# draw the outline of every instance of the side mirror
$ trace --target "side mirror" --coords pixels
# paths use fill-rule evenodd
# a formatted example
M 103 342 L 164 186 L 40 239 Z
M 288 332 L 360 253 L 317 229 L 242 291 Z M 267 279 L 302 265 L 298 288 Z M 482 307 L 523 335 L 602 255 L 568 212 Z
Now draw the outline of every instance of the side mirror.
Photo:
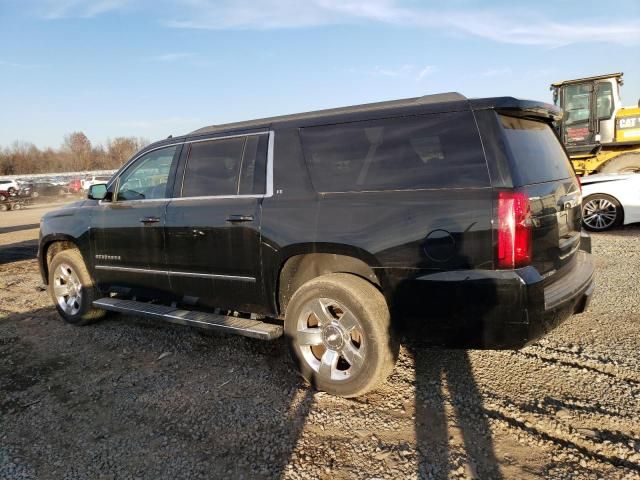
M 90 186 L 88 193 L 88 199 L 95 200 L 104 200 L 107 196 L 107 184 L 95 184 Z

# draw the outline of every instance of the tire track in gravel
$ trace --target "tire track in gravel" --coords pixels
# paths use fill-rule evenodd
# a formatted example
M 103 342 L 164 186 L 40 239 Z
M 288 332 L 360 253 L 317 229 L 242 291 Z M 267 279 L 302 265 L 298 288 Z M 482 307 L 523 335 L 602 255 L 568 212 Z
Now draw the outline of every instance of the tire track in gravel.
M 524 350 L 516 352 L 516 355 L 526 358 L 539 360 L 545 363 L 555 365 L 559 365 L 580 370 L 582 371 L 586 370 L 593 373 L 602 375 L 624 382 L 640 385 L 640 376 L 636 375 L 632 372 L 610 363 L 596 362 L 578 355 L 572 355 L 552 353 L 545 351 L 543 347 L 532 346 Z
M 606 445 L 597 438 L 595 439 L 580 433 L 580 429 L 575 428 L 560 421 L 552 421 L 549 414 L 534 413 L 525 407 L 516 405 L 508 400 L 493 394 L 486 394 L 483 407 L 484 413 L 504 427 L 529 436 L 536 440 L 546 442 L 565 449 L 573 450 L 590 459 L 619 468 L 624 468 L 633 472 L 640 473 L 640 464 L 628 459 L 636 454 L 635 449 L 628 444 L 634 444 L 639 440 L 630 436 L 617 434 L 616 442 L 610 440 Z M 624 451 L 624 456 L 620 454 Z

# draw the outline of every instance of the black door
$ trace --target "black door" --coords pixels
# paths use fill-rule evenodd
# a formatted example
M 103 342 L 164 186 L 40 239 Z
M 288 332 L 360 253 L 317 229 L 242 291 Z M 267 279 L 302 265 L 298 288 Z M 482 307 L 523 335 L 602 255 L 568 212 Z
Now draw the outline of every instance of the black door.
M 168 291 L 170 286 L 165 261 L 164 225 L 169 188 L 173 180 L 172 174 L 179 154 L 180 145 L 173 145 L 148 152 L 131 164 L 112 184 L 113 197 L 111 201 L 101 201 L 92 214 L 90 233 L 96 281 L 104 286 L 119 286 L 132 287 L 136 291 L 154 290 Z
M 192 302 L 209 307 L 218 307 L 250 312 L 262 312 L 265 307 L 260 257 L 260 237 L 261 203 L 266 193 L 266 174 L 268 134 L 260 133 L 194 142 L 186 145 L 180 170 L 183 178 L 182 185 L 176 185 L 175 198 L 168 204 L 166 220 L 167 262 L 172 290 Z

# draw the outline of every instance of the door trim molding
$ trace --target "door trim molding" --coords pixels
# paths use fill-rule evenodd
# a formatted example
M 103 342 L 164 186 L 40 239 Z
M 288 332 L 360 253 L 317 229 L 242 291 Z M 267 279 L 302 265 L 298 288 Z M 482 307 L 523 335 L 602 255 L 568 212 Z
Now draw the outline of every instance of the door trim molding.
M 112 265 L 96 265 L 94 269 L 136 273 L 153 274 L 169 275 L 186 277 L 205 278 L 220 279 L 241 281 L 252 282 L 256 282 L 256 278 L 248 276 L 223 275 L 219 274 L 211 274 L 194 272 L 172 271 L 168 270 L 150 269 L 130 267 L 124 267 Z

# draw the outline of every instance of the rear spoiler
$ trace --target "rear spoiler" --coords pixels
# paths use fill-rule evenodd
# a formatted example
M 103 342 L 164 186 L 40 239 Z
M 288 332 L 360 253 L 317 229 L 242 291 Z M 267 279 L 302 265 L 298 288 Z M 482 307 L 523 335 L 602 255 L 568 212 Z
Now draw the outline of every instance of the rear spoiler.
M 558 121 L 562 119 L 562 110 L 556 106 L 542 102 L 517 99 L 513 97 L 498 97 L 485 99 L 471 100 L 470 103 L 473 110 L 481 110 L 492 109 L 498 112 L 506 115 L 545 121 L 550 122 Z

